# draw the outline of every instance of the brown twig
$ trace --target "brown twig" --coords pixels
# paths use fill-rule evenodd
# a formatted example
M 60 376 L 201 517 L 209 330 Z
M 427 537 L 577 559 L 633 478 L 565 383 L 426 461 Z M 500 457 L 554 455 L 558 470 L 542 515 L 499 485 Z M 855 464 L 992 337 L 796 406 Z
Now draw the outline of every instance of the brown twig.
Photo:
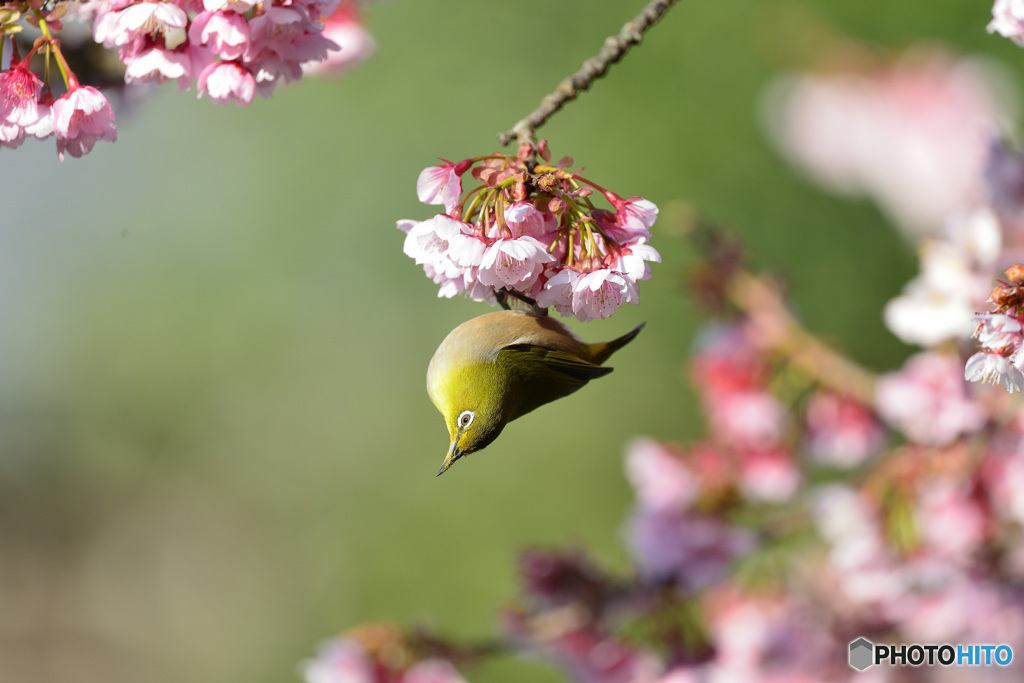
M 873 405 L 876 377 L 828 346 L 803 328 L 790 313 L 776 290 L 760 279 L 743 270 L 737 270 L 732 276 L 727 295 L 734 304 L 749 315 L 754 323 L 760 325 L 758 331 L 763 341 L 788 357 L 792 363 L 806 373 L 818 383 L 834 392 L 848 396 L 867 405 Z
M 538 108 L 517 123 L 509 130 L 498 135 L 499 143 L 504 146 L 515 139 L 521 144 L 525 142 L 533 144 L 533 132 L 568 101 L 577 97 L 579 93 L 589 89 L 594 80 L 604 75 L 610 66 L 619 61 L 632 46 L 640 43 L 645 32 L 658 21 L 677 0 L 652 0 L 642 12 L 625 24 L 618 34 L 607 38 L 598 54 L 584 62 L 579 71 L 562 81 L 554 92 L 545 97 Z

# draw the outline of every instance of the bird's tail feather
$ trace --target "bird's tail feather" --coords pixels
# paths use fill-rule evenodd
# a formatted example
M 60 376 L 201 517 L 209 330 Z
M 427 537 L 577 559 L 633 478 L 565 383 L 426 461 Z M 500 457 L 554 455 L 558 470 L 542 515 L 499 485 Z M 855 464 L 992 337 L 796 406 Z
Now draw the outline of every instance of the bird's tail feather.
M 624 335 L 608 342 L 593 344 L 589 345 L 592 357 L 592 362 L 599 365 L 608 359 L 613 353 L 633 340 L 639 333 L 646 323 L 645 322 L 640 324 Z

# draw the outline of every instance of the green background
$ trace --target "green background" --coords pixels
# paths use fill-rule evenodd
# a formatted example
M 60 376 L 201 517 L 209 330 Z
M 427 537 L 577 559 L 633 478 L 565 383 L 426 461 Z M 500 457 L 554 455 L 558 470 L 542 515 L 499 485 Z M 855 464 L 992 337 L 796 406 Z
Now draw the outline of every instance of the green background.
M 496 150 L 495 134 L 520 119 L 640 8 L 640 3 L 582 1 L 393 1 L 370 4 L 365 15 L 379 47 L 373 60 L 340 80 L 304 80 L 246 108 L 220 107 L 164 85 L 120 111 L 117 144 L 100 143 L 88 157 L 59 164 L 51 141 L 4 152 L 0 250 L 0 682 L 297 681 L 296 666 L 324 638 L 368 620 L 423 624 L 460 639 L 495 635 L 501 610 L 516 592 L 516 553 L 531 545 L 581 546 L 618 571 L 630 566 L 620 538 L 632 495 L 621 469 L 624 447 L 634 435 L 698 439 L 704 430 L 684 364 L 700 321 L 684 285 L 694 255 L 677 233 L 688 206 L 742 234 L 754 264 L 784 273 L 805 323 L 876 371 L 896 367 L 909 352 L 883 328 L 880 309 L 916 271 L 916 257 L 871 203 L 825 196 L 782 161 L 765 138 L 759 112 L 765 88 L 780 73 L 814 64 L 839 37 L 863 41 L 886 53 L 926 39 L 1003 61 L 1012 82 L 1021 83 L 1024 54 L 1006 39 L 986 35 L 990 5 L 968 0 L 908 3 L 868 0 L 682 2 L 607 76 L 540 130 L 557 157 L 570 153 L 590 178 L 624 196 L 643 195 L 663 208 L 653 239 L 665 259 L 641 287 L 641 306 L 626 306 L 610 320 L 572 325 L 586 340 L 608 339 L 646 319 L 643 335 L 615 358 L 616 373 L 509 426 L 495 444 L 434 479 L 447 445 L 447 431 L 423 389 L 427 361 L 450 328 L 488 308 L 465 300 L 436 299 L 436 288 L 404 254 L 395 220 L 434 214 L 415 199 L 416 176 L 439 157 L 455 160 Z M 535 662 L 497 660 L 464 673 L 473 681 L 557 681 L 558 676 Z

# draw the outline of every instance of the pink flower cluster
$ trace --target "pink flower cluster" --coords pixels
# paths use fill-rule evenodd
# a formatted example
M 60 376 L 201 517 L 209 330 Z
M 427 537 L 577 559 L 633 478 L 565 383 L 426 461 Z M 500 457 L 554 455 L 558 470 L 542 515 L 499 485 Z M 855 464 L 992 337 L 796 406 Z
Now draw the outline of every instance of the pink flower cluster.
M 695 470 L 712 462 L 713 453 L 699 453 L 689 462 L 667 447 L 651 440 L 641 439 L 630 445 L 626 462 L 627 474 L 637 492 L 637 507 L 627 527 L 627 542 L 642 575 L 655 582 L 668 581 L 688 592 L 700 590 L 719 583 L 729 574 L 736 559 L 752 551 L 757 546 L 754 534 L 750 531 L 730 524 L 715 515 L 698 512 L 697 505 L 699 494 L 720 495 L 725 491 L 714 488 L 721 484 Z
M 98 0 L 74 5 L 72 17 L 92 21 L 94 41 L 117 51 L 125 67 L 125 83 L 176 81 L 185 90 L 195 81 L 200 98 L 205 94 L 218 103 L 250 104 L 256 93 L 268 97 L 277 84 L 300 78 L 304 70 L 317 63 L 319 72 L 341 71 L 366 58 L 373 51 L 373 42 L 359 20 L 355 0 Z M 16 148 L 29 138 L 55 138 L 61 161 L 66 153 L 78 158 L 91 150 L 97 140 L 116 141 L 115 115 L 105 96 L 90 85 L 81 85 L 64 55 L 57 35 L 63 28 L 63 18 L 72 4 L 61 4 L 45 15 L 38 0 L 0 0 L 0 56 L 9 37 L 13 52 L 9 69 L 0 72 L 0 147 Z M 30 69 L 31 59 L 39 54 L 55 60 L 67 91 L 56 99 L 50 82 L 45 83 Z M 24 60 L 19 57 L 16 37 L 22 29 L 21 19 L 39 28 L 42 34 Z
M 564 316 L 573 316 L 582 321 L 611 316 L 623 303 L 639 303 L 638 281 L 651 278 L 649 262 L 661 262 L 659 253 L 647 243 L 659 209 L 652 203 L 640 197 L 625 199 L 563 168 L 572 161 L 550 166 L 545 142 L 537 150 L 544 162 L 532 161 L 533 148 L 524 148 L 519 156 L 491 155 L 423 169 L 417 183 L 418 196 L 423 203 L 443 205 L 446 211 L 425 221 L 400 220 L 397 227 L 406 233 L 404 252 L 424 268 L 426 275 L 440 286 L 439 297 L 465 294 L 477 301 L 505 300 L 506 291 L 534 300 L 540 308 L 553 307 Z M 597 191 L 611 204 L 611 210 L 596 208 L 590 200 Z M 466 192 L 462 191 L 462 178 L 467 172 L 481 184 Z
M 948 445 L 961 436 L 976 433 L 985 423 L 985 411 L 973 397 L 962 375 L 960 358 L 953 354 L 934 352 L 924 352 L 912 356 L 899 371 L 885 374 L 877 381 L 875 403 L 879 413 L 888 424 L 903 432 L 906 437 L 916 443 L 939 446 Z
M 725 464 L 722 469 L 745 496 L 755 500 L 776 501 L 788 499 L 799 486 L 801 477 L 794 455 L 794 445 L 789 437 L 792 426 L 787 408 L 768 389 L 769 372 L 768 355 L 757 344 L 758 332 L 751 322 L 741 323 L 710 328 L 701 335 L 690 367 L 707 416 L 712 437 L 699 451 L 702 455 L 696 462 L 704 463 L 717 462 Z
M 260 2 L 253 0 L 103 0 L 95 3 L 94 37 L 96 42 L 117 51 L 126 68 L 126 83 L 176 81 L 181 89 L 187 89 L 195 80 L 199 96 L 205 94 L 218 103 L 250 104 L 256 92 L 267 98 L 279 83 L 301 78 L 303 64 L 324 60 L 337 45 L 324 36 L 319 20 L 334 11 L 339 0 L 271 0 Z
M 1024 265 L 1015 265 L 1006 271 L 1008 281 L 1003 281 L 993 290 L 989 301 L 994 305 L 994 311 L 977 315 L 974 319 L 977 324 L 975 336 L 981 349 L 967 360 L 964 373 L 966 379 L 973 381 L 1001 383 L 1009 393 L 1024 391 L 1024 353 L 1021 349 L 1024 336 Z
M 1024 555 L 1019 551 L 1024 513 L 1024 421 L 1019 416 L 999 432 L 980 460 L 961 444 L 939 451 L 915 446 L 894 451 L 859 484 L 827 482 L 805 485 L 793 506 L 748 509 L 743 501 L 721 496 L 719 478 L 700 473 L 693 455 L 646 438 L 627 448 L 626 465 L 641 514 L 664 515 L 689 509 L 685 515 L 709 524 L 688 527 L 695 535 L 666 536 L 651 550 L 663 558 L 678 557 L 674 573 L 648 576 L 644 556 L 637 557 L 639 576 L 632 585 L 608 575 L 579 552 L 529 551 L 520 565 L 525 595 L 504 623 L 514 642 L 555 662 L 574 680 L 589 683 L 666 683 L 859 681 L 864 677 L 847 666 L 848 643 L 862 634 L 896 642 L 995 642 L 1024 647 Z M 632 631 L 645 634 L 641 641 L 623 639 L 612 626 L 628 613 Z M 627 527 L 627 541 L 635 547 L 638 530 L 635 521 Z M 1015 661 L 1002 674 L 1019 677 L 1022 665 Z M 736 545 L 736 533 L 750 537 L 741 551 Z M 728 521 L 733 515 L 747 520 L 746 529 Z M 948 680 L 975 680 L 968 670 Z
M 804 478 L 782 518 L 763 506 L 749 509 L 750 504 L 723 492 L 735 468 L 708 454 L 706 445 L 683 449 L 649 439 L 638 439 L 626 450 L 627 475 L 636 491 L 638 511 L 627 528 L 627 540 L 638 562 L 641 578 L 652 559 L 676 564 L 669 582 L 697 604 L 707 642 L 677 642 L 671 629 L 645 639 L 637 657 L 651 648 L 669 652 L 668 661 L 658 676 L 636 679 L 662 683 L 721 681 L 856 681 L 861 675 L 846 667 L 846 645 L 858 635 L 874 635 L 893 642 L 1002 642 L 1014 648 L 1024 647 L 1024 553 L 1020 553 L 1024 498 L 1024 412 L 1018 410 L 984 442 L 963 442 L 982 433 L 977 405 L 965 405 L 955 382 L 951 397 L 893 396 L 921 412 L 935 411 L 930 427 L 906 430 L 911 443 L 878 460 L 862 482 L 833 483 L 819 476 Z M 810 418 L 811 412 L 827 412 L 824 423 L 835 423 L 843 412 L 853 417 L 843 431 L 856 443 L 880 448 L 879 428 L 865 407 L 840 410 L 842 403 L 830 398 L 807 410 L 806 430 L 821 430 L 820 417 Z M 772 544 L 786 538 L 795 513 L 814 527 L 820 545 L 787 546 L 785 567 L 758 564 L 758 556 L 773 557 Z M 708 521 L 702 526 L 677 524 L 678 535 L 662 534 L 658 543 L 647 543 L 643 517 L 672 514 Z M 956 376 L 956 360 L 921 355 L 903 375 Z M 632 603 L 635 610 L 650 610 L 650 594 Z M 736 545 L 737 532 L 751 536 L 744 548 Z M 1005 673 L 1018 677 L 1021 665 L 1014 661 Z M 944 437 L 938 423 L 952 421 L 961 426 L 948 428 Z M 922 390 L 937 394 L 945 390 L 922 385 Z M 729 521 L 734 518 L 746 520 L 746 529 Z M 584 679 L 595 682 L 620 680 L 609 677 Z M 599 589 L 589 588 L 585 595 L 601 595 Z
M 0 72 L 0 147 L 17 148 L 29 137 L 40 139 L 55 138 L 59 158 L 63 161 L 65 153 L 77 158 L 90 151 L 98 140 L 116 141 L 116 126 L 113 110 L 103 94 L 91 86 L 81 86 L 74 80 L 65 94 L 55 100 L 48 91 L 44 92 L 41 81 L 28 67 L 29 57 L 5 71 Z

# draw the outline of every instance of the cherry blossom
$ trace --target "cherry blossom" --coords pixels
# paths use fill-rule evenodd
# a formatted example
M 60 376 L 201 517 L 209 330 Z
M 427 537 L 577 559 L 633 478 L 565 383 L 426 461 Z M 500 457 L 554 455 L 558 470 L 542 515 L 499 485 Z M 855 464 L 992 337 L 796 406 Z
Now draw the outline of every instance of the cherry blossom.
M 511 292 L 543 309 L 553 307 L 558 313 L 584 321 L 611 316 L 623 303 L 639 303 L 638 282 L 651 278 L 650 263 L 660 262 L 661 256 L 648 242 L 657 211 L 655 204 L 638 197 L 625 200 L 587 180 L 555 166 L 525 162 L 535 151 L 531 146 L 516 157 L 497 154 L 424 168 L 417 180 L 417 195 L 422 203 L 443 205 L 446 211 L 433 220 L 457 220 L 463 224 L 454 243 L 430 228 L 400 220 L 398 228 L 407 234 L 403 250 L 423 266 L 426 274 L 440 286 L 439 295 L 447 297 L 462 293 L 476 300 L 508 304 L 507 292 Z M 601 192 L 615 211 L 594 207 L 589 197 Z M 462 182 L 466 173 L 483 184 L 464 193 Z M 535 153 L 548 153 L 542 142 Z
M 69 93 L 81 87 L 94 88 L 76 76 L 61 47 L 62 16 L 91 23 L 92 40 L 115 51 L 123 64 L 125 84 L 174 82 L 185 91 L 195 82 L 200 96 L 205 95 L 218 104 L 233 102 L 241 106 L 251 103 L 256 93 L 269 97 L 279 84 L 301 78 L 304 68 L 325 60 L 341 48 L 328 36 L 319 20 L 323 18 L 346 44 L 346 55 L 331 62 L 335 71 L 340 64 L 351 65 L 367 58 L 372 51 L 372 40 L 363 27 L 353 0 L 126 0 L 96 0 L 86 3 L 35 3 L 28 13 L 26 3 L 14 3 L 1 11 L 4 41 L 21 29 L 20 20 L 37 25 L 42 33 L 25 59 L 12 59 L 8 70 L 0 72 L 0 146 L 17 147 L 28 137 L 44 138 L 56 133 L 59 155 L 81 156 L 92 149 L 95 139 L 116 140 L 113 126 L 85 133 L 78 126 L 70 137 L 64 119 L 51 119 L 50 107 L 41 98 L 62 93 L 57 74 Z M 47 65 L 35 73 L 30 65 L 44 54 Z M 42 92 L 39 74 L 48 74 L 47 92 Z M 65 111 L 64 96 L 58 98 L 57 112 Z M 69 46 L 80 42 L 72 37 Z
M 136 2 L 120 7 L 112 3 L 98 13 L 94 29 L 94 37 L 97 42 L 109 47 L 126 48 L 143 36 L 162 36 L 167 47 L 173 49 L 184 40 L 188 17 L 184 9 L 174 2 Z
M 971 356 L 966 362 L 964 376 L 968 381 L 985 383 L 1002 384 L 1009 393 L 1024 391 L 1024 372 L 1008 358 L 999 354 L 984 352 L 980 352 Z
M 534 238 L 526 235 L 515 239 L 500 239 L 487 247 L 480 261 L 478 279 L 482 284 L 500 289 L 505 288 L 524 290 L 529 288 L 537 279 L 547 263 L 555 262 L 555 258 L 546 252 L 544 245 Z
M 167 80 L 176 80 L 182 90 L 187 89 L 191 82 L 192 70 L 192 60 L 188 52 L 166 50 L 155 47 L 138 53 L 126 64 L 125 83 L 136 83 L 148 81 L 161 82 Z
M 65 151 L 75 157 L 79 157 L 91 150 L 97 140 L 116 141 L 116 128 L 113 111 L 107 99 L 96 89 L 90 86 L 75 86 L 53 103 L 53 128 L 56 135 L 59 159 L 63 162 Z
M 572 309 L 578 319 L 585 321 L 598 318 L 608 318 L 623 303 L 634 301 L 637 297 L 635 282 L 629 280 L 621 273 L 606 268 L 585 273 L 581 275 L 573 290 Z
M 970 357 L 965 364 L 964 375 L 967 381 L 1001 383 L 1010 394 L 1024 389 L 1024 325 L 1021 321 L 1021 306 L 1024 290 L 1021 286 L 1024 281 L 1024 266 L 1016 265 L 1006 270 L 1009 281 L 1000 281 L 1001 285 L 992 290 L 989 301 L 995 308 L 995 312 L 973 316 L 976 326 L 974 335 L 978 340 L 981 350 Z
M 420 201 L 426 204 L 443 204 L 447 213 L 455 208 L 461 194 L 461 173 L 457 172 L 455 164 L 444 164 L 444 165 L 425 168 L 420 174 L 417 183 L 417 193 Z
M 194 45 L 208 46 L 219 58 L 229 61 L 241 58 L 249 48 L 250 40 L 250 30 L 248 21 L 240 14 L 230 11 L 206 11 L 198 14 L 193 20 L 188 32 L 190 42 Z
M 35 122 L 39 116 L 37 107 L 41 93 L 42 87 L 40 79 L 23 64 L 18 64 L 9 70 L 0 72 L 0 121 L 22 128 Z
M 233 62 L 222 61 L 212 63 L 205 67 L 200 73 L 197 80 L 199 97 L 204 93 L 208 94 L 211 99 L 219 104 L 226 104 L 232 102 L 239 106 L 249 104 L 253 99 L 256 89 L 256 83 L 253 74 L 241 64 Z

